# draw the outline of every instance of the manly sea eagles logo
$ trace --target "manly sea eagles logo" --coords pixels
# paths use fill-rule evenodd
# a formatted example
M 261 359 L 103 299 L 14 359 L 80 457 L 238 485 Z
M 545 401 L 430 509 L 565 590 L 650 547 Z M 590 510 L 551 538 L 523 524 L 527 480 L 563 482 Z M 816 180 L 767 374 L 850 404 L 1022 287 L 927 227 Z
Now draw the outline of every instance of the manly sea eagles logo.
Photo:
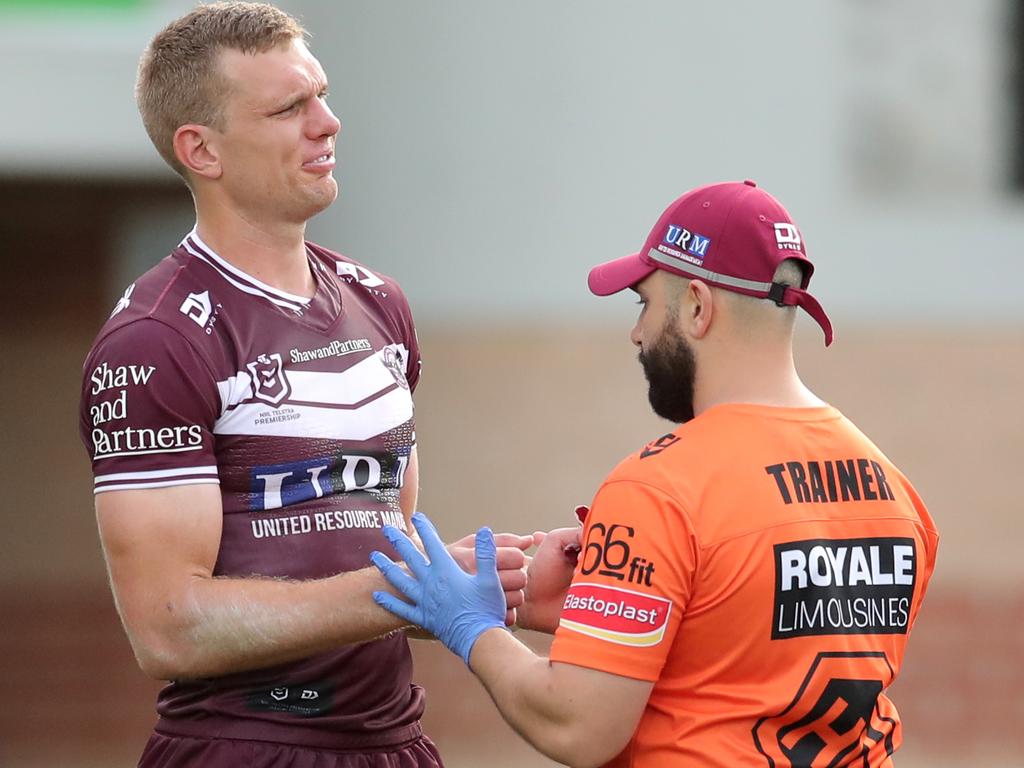
M 385 346 L 382 350 L 382 361 L 385 366 L 393 376 L 400 387 L 408 389 L 409 385 L 404 370 L 405 366 L 402 353 L 397 350 L 394 346 Z
M 247 368 L 251 376 L 253 395 L 258 399 L 276 406 L 290 395 L 291 390 L 283 368 L 282 358 L 280 354 L 260 354 L 256 361 L 247 364 Z

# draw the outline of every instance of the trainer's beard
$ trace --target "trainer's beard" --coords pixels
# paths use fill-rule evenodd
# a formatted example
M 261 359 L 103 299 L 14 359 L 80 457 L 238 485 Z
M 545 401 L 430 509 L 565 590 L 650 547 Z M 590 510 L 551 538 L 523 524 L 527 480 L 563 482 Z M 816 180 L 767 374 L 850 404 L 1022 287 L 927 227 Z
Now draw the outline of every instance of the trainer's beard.
M 694 391 L 696 363 L 693 351 L 684 338 L 675 331 L 671 317 L 663 328 L 659 338 L 646 349 L 639 352 L 639 359 L 649 384 L 649 401 L 654 412 L 659 416 L 675 423 L 685 423 L 694 418 Z

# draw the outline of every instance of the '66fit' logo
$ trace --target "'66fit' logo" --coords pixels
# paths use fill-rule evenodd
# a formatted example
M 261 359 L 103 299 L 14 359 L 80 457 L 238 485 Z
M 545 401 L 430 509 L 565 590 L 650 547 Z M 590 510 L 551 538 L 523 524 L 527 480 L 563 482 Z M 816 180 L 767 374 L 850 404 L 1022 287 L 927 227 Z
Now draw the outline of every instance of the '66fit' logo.
M 642 555 L 634 554 L 631 546 L 635 531 L 633 527 L 621 524 L 606 525 L 598 521 L 589 530 L 583 551 L 581 571 L 582 575 L 588 576 L 596 572 L 599 575 L 650 587 L 655 570 L 655 564 Z
M 591 583 L 580 582 L 571 585 L 565 600 L 560 621 L 561 626 L 592 637 L 622 645 L 645 647 L 657 645 L 663 639 L 671 609 L 671 602 L 664 598 L 615 587 Z

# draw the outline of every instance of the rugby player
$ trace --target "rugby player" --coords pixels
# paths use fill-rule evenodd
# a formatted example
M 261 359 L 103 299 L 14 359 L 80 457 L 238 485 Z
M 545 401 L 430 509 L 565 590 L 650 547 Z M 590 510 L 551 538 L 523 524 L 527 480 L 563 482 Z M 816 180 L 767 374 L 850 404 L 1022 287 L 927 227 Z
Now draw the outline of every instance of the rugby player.
M 271 5 L 235 2 L 201 6 L 166 26 L 151 42 L 138 68 L 137 99 L 143 122 L 158 152 L 186 183 L 195 201 L 196 224 L 161 262 L 126 288 L 85 360 L 80 429 L 94 469 L 96 514 L 116 604 L 142 670 L 169 683 L 158 695 L 159 720 L 141 758 L 141 766 L 439 766 L 441 758 L 420 727 L 425 693 L 412 682 L 406 623 L 374 604 L 371 593 L 387 586 L 366 557 L 384 545 L 383 525 L 406 529 L 417 499 L 418 465 L 412 396 L 420 376 L 420 352 L 408 304 L 396 281 L 348 257 L 305 240 L 306 223 L 336 200 L 334 172 L 340 123 L 327 104 L 328 78 L 295 19 Z M 533 537 L 501 536 L 500 564 L 511 622 L 522 598 L 524 554 Z M 475 566 L 471 540 L 452 544 L 452 553 L 470 571 Z

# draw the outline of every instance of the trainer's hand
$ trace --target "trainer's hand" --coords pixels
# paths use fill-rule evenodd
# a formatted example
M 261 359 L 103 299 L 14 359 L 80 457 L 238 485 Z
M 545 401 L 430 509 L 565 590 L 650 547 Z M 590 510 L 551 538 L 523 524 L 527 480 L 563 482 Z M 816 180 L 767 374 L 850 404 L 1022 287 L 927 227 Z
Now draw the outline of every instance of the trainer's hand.
M 383 533 L 407 565 L 411 576 L 379 551 L 371 553 L 370 559 L 389 583 L 410 601 L 405 601 L 386 592 L 373 592 L 373 598 L 379 605 L 403 619 L 426 629 L 468 664 L 473 645 L 481 634 L 491 628 L 504 628 L 506 605 L 496 566 L 496 548 L 490 528 L 483 528 L 476 534 L 475 547 L 476 575 L 467 574 L 451 557 L 430 521 L 419 512 L 413 514 L 412 521 L 424 546 L 429 562 L 406 535 L 392 526 L 384 526 Z
M 505 620 L 506 625 L 511 626 L 516 623 L 516 609 L 524 603 L 524 590 L 527 580 L 527 567 L 530 559 L 524 554 L 534 543 L 534 537 L 510 533 L 498 533 L 493 535 L 496 546 L 496 561 L 499 577 L 505 596 L 507 609 Z M 447 545 L 448 552 L 464 571 L 471 574 L 476 573 L 475 534 L 470 534 Z

